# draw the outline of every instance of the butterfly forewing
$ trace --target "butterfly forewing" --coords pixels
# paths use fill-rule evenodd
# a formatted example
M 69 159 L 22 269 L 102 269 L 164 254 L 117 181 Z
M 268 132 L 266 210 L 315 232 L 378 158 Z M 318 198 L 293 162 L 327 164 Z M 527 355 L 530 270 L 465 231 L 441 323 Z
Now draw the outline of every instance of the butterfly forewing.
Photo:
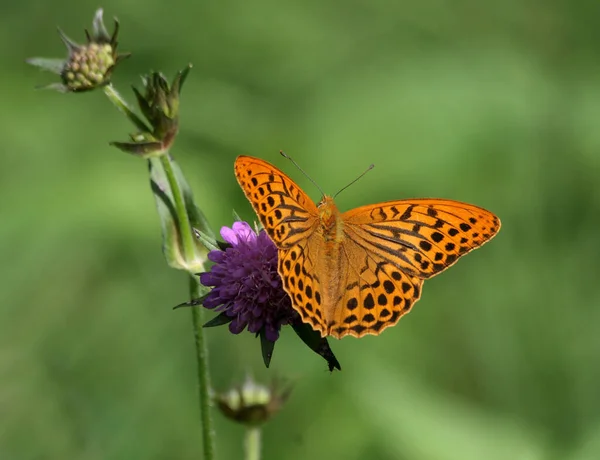
M 290 178 L 277 168 L 262 160 L 246 156 L 241 156 L 236 159 L 235 166 L 235 171 L 237 179 L 246 196 L 252 205 L 266 231 L 278 248 L 290 248 L 310 235 L 317 220 L 317 209 L 314 203 Z
M 407 274 L 425 279 L 436 275 L 456 262 L 458 258 L 488 241 L 497 233 L 500 227 L 500 221 L 495 215 L 486 210 L 473 205 L 450 200 L 436 199 L 415 199 L 409 200 L 393 201 L 354 209 L 343 214 L 345 235 L 364 250 L 374 254 L 394 264 Z
M 318 221 L 316 205 L 290 178 L 281 171 L 263 160 L 240 155 L 235 162 L 235 170 L 238 181 L 270 237 L 279 249 L 278 260 L 278 271 L 282 279 L 285 291 L 290 297 L 293 307 L 301 316 L 303 321 L 309 324 L 326 336 L 325 314 L 322 306 L 323 300 L 319 276 L 314 263 L 322 256 L 319 252 L 320 244 L 314 230 Z

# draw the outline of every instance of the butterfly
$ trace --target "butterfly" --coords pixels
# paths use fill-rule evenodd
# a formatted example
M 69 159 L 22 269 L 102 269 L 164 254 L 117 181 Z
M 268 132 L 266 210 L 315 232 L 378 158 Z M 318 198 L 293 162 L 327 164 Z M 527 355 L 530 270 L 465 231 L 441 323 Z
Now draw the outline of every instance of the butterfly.
M 500 219 L 491 212 L 470 204 L 444 199 L 415 199 L 392 201 L 363 206 L 341 213 L 331 196 L 325 195 L 316 205 L 301 188 L 283 172 L 263 159 L 240 155 L 235 162 L 236 178 L 269 236 L 278 249 L 278 271 L 294 308 L 305 322 L 325 336 L 341 338 L 347 335 L 361 337 L 367 334 L 379 335 L 385 328 L 396 324 L 401 316 L 409 312 L 420 296 L 424 280 L 433 277 L 452 265 L 462 256 L 493 238 L 500 228 Z

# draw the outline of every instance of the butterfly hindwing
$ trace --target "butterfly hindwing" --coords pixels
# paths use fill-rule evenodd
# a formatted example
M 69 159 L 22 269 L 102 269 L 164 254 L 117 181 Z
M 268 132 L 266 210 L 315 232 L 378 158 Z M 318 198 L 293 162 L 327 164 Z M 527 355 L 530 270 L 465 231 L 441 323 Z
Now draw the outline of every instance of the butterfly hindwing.
M 235 162 L 235 171 L 237 179 L 246 196 L 252 205 L 266 231 L 278 248 L 289 248 L 310 235 L 317 218 L 317 209 L 314 203 L 286 174 L 263 160 L 246 156 L 239 156 Z
M 357 208 L 342 214 L 346 236 L 363 249 L 393 263 L 407 274 L 424 279 L 430 278 L 452 265 L 462 256 L 490 240 L 500 229 L 500 221 L 495 215 L 486 210 L 473 205 L 450 200 L 436 199 L 414 199 L 410 200 L 393 201 Z
M 344 290 L 334 314 L 334 321 L 329 326 L 329 334 L 340 339 L 347 334 L 358 338 L 368 334 L 378 335 L 387 327 L 395 325 L 402 316 L 409 312 L 415 302 L 419 299 L 423 280 L 406 274 L 391 262 L 373 253 L 368 252 L 351 240 L 347 239 L 341 246 L 343 260 L 347 266 L 345 269 Z
M 319 256 L 318 251 L 319 245 L 309 245 L 310 238 L 290 248 L 279 251 L 278 271 L 282 278 L 285 290 L 291 298 L 294 308 L 300 315 L 303 321 L 309 324 L 324 337 L 327 331 L 327 325 L 325 319 L 325 313 L 323 309 L 324 297 L 320 277 L 316 272 L 315 262 Z

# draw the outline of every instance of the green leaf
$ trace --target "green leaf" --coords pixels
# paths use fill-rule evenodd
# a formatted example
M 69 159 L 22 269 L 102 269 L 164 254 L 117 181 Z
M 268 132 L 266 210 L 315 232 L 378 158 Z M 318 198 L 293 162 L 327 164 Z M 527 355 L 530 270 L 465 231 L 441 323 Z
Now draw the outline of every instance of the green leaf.
M 202 326 L 206 328 L 210 327 L 214 327 L 230 323 L 234 318 L 227 315 L 226 312 L 223 312 L 207 322 Z
M 242 220 L 241 218 L 235 210 L 233 210 L 232 213 L 234 222 L 242 222 Z
M 199 306 L 203 305 L 204 300 L 208 297 L 209 293 L 198 298 L 193 299 L 189 301 L 176 305 L 173 309 L 177 309 L 183 307 L 192 307 Z
M 261 346 L 261 350 L 264 363 L 267 368 L 269 367 L 272 356 L 274 350 L 275 342 L 272 342 L 266 338 L 266 334 L 264 328 L 260 331 Z
M 341 370 L 341 366 L 331 349 L 326 338 L 321 337 L 320 333 L 316 331 L 308 324 L 299 321 L 292 324 L 293 329 L 303 342 L 316 353 L 323 357 L 327 361 L 330 373 L 335 369 Z
M 217 250 L 221 249 L 219 242 L 216 241 L 214 237 L 210 237 L 203 232 L 196 228 L 193 228 L 194 233 L 197 240 L 205 247 L 210 251 Z
M 149 162 L 151 189 L 154 195 L 160 220 L 163 240 L 163 252 L 168 264 L 174 268 L 187 270 L 193 274 L 204 270 L 203 264 L 207 259 L 208 249 L 194 237 L 196 258 L 192 261 L 186 261 L 182 249 L 176 210 L 168 180 L 160 159 L 150 157 Z M 184 201 L 190 222 L 192 227 L 198 229 L 211 238 L 213 234 L 202 212 L 198 209 L 194 202 L 191 190 L 175 161 L 171 160 L 171 164 L 184 197 Z

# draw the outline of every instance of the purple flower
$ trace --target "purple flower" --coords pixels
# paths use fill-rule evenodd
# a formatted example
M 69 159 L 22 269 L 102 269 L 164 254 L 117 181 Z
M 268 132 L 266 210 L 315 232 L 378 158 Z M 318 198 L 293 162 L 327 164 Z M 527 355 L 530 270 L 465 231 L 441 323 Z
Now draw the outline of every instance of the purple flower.
M 207 257 L 215 263 L 209 272 L 200 274 L 200 281 L 203 285 L 215 287 L 204 300 L 203 306 L 225 314 L 232 319 L 228 327 L 232 333 L 238 334 L 246 328 L 252 333 L 264 333 L 267 340 L 274 342 L 278 339 L 281 327 L 299 319 L 298 313 L 293 310 L 290 299 L 283 289 L 281 279 L 277 271 L 277 249 L 264 230 L 257 234 L 246 222 L 235 222 L 231 228 L 225 227 L 221 228 L 221 236 L 231 246 L 224 250 L 212 250 Z
M 326 339 L 321 337 L 310 325 L 303 323 L 300 316 L 292 307 L 291 300 L 283 288 L 281 278 L 277 271 L 278 259 L 278 250 L 263 229 L 257 233 L 246 222 L 235 222 L 231 228 L 225 227 L 221 228 L 221 235 L 226 243 L 220 244 L 221 250 L 212 250 L 207 256 L 214 264 L 209 271 L 200 274 L 200 282 L 205 286 L 214 288 L 204 297 L 181 305 L 195 306 L 201 304 L 206 308 L 214 310 L 221 313 L 207 323 L 205 327 L 225 324 L 229 323 L 229 330 L 237 335 L 245 329 L 260 336 L 263 358 L 268 368 L 275 343 L 283 326 L 290 325 L 305 344 L 327 361 L 330 370 L 341 368 Z

